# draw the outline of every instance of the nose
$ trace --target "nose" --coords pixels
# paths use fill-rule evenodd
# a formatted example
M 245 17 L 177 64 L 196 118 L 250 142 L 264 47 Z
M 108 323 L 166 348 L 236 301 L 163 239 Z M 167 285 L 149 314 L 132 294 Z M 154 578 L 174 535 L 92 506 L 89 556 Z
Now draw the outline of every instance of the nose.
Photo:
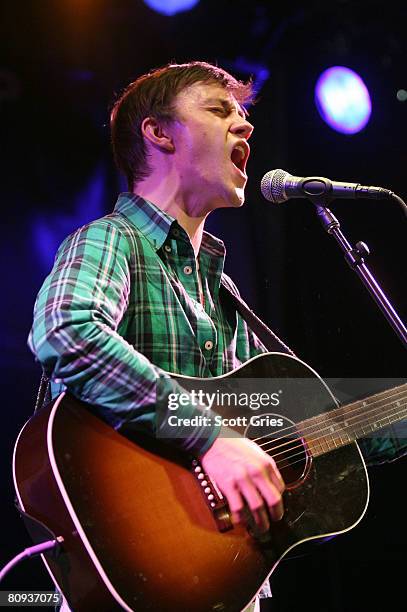
M 230 131 L 234 134 L 246 139 L 249 139 L 255 127 L 245 118 L 244 119 L 241 115 L 237 115 L 231 126 Z

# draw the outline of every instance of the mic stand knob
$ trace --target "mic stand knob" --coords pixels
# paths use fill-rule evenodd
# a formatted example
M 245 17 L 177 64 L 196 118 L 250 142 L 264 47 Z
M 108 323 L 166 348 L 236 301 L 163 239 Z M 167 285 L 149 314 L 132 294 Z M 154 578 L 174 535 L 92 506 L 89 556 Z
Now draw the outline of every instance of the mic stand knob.
M 371 253 L 367 244 L 361 241 L 360 241 L 358 242 L 357 242 L 355 247 L 352 251 L 353 256 L 354 258 L 357 262 L 357 264 L 362 263 L 364 263 L 365 258 Z
M 407 347 L 407 329 L 373 275 L 364 262 L 364 258 L 370 254 L 368 246 L 364 243 L 360 241 L 353 248 L 341 230 L 339 221 L 325 205 L 330 201 L 329 195 L 310 198 L 316 209 L 317 214 L 326 232 L 334 237 L 344 254 L 345 259 L 350 267 L 356 272 L 363 283 L 393 329 L 401 340 L 404 346 Z

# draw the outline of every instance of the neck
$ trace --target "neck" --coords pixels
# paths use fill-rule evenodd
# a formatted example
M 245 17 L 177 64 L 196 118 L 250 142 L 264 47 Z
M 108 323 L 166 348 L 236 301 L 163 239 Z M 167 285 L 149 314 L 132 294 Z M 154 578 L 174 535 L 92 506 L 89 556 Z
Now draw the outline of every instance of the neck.
M 355 441 L 391 424 L 407 418 L 407 383 L 397 387 L 377 393 L 367 398 L 353 402 L 297 423 L 298 429 L 306 434 L 307 442 L 313 456 L 319 456 Z
M 134 189 L 134 193 L 152 202 L 162 210 L 176 219 L 182 228 L 187 232 L 194 250 L 195 257 L 197 257 L 200 249 L 204 225 L 208 212 L 204 212 L 204 207 L 198 205 L 194 198 L 188 198 L 181 194 L 170 181 L 158 180 L 152 176 L 137 184 Z

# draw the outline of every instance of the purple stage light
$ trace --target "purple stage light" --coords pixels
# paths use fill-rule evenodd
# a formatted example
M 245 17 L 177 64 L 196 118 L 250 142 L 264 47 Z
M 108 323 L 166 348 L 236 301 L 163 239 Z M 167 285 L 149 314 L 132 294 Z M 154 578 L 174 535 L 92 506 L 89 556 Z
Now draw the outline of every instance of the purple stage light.
M 191 9 L 198 4 L 199 0 L 144 0 L 145 4 L 146 4 L 151 8 L 156 11 L 167 16 L 171 16 L 179 12 L 186 11 Z
M 354 134 L 362 130 L 369 121 L 371 114 L 371 100 L 368 90 L 361 77 L 351 69 L 341 66 L 335 66 L 326 70 L 320 75 L 315 88 L 315 100 L 318 111 L 324 121 L 336 131 L 346 134 Z

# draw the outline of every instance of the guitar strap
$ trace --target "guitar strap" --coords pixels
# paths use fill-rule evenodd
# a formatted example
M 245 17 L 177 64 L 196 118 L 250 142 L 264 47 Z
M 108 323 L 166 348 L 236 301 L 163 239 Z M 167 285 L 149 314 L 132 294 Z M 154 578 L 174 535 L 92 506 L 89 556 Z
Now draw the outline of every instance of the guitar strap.
M 248 326 L 255 334 L 269 351 L 274 352 L 281 352 L 295 356 L 294 352 L 273 332 L 269 328 L 249 307 L 237 293 L 232 286 L 229 285 L 224 277 L 221 278 L 221 289 L 225 296 L 246 322 Z
M 51 401 L 50 382 L 49 378 L 48 378 L 43 371 L 41 378 L 39 388 L 37 394 L 35 405 L 34 412 L 35 413 L 44 406 Z

